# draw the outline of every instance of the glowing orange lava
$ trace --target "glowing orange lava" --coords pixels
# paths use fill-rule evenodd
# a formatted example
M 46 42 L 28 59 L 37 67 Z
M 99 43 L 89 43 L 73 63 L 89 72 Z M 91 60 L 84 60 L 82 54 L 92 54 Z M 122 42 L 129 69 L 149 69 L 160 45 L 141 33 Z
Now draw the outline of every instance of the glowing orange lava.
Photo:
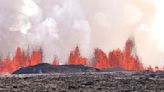
M 91 63 L 87 62 L 90 61 L 86 58 L 81 56 L 80 53 L 79 47 L 77 46 L 74 51 L 70 52 L 70 54 L 68 60 L 68 64 L 80 64 L 90 66 L 97 68 L 123 68 L 129 70 L 149 70 L 151 71 L 164 70 L 164 68 L 160 68 L 156 66 L 155 68 L 150 67 L 152 66 L 146 67 L 144 67 L 140 60 L 135 52 L 135 45 L 133 41 L 133 40 L 128 39 L 122 52 L 119 48 L 114 50 L 110 52 L 109 53 L 108 55 L 100 49 L 95 49 L 94 56 L 91 60 L 93 61 Z M 7 74 L 11 73 L 16 70 L 22 67 L 25 67 L 40 64 L 38 63 L 42 63 L 43 53 L 42 54 L 42 49 L 36 50 L 31 53 L 31 56 L 30 54 L 25 52 L 24 50 L 19 47 L 18 47 L 16 51 L 15 55 L 11 60 L 8 56 L 5 58 L 4 59 L 0 57 L 0 73 L 3 74 Z M 51 64 L 55 65 L 59 65 L 59 62 L 56 57 L 52 60 L 52 62 Z
M 87 63 L 87 59 L 83 57 L 80 56 L 80 53 L 78 45 L 75 49 L 75 51 L 72 51 L 70 54 L 68 64 L 81 64 L 86 65 Z
M 21 48 L 18 47 L 16 51 L 16 53 L 14 57 L 13 58 L 13 59 L 8 58 L 10 57 L 6 57 L 2 62 L 1 60 L 0 67 L 0 73 L 6 74 L 11 73 L 16 70 L 22 67 L 25 67 L 38 64 L 41 63 L 42 63 L 42 51 L 40 50 L 33 51 L 31 56 L 29 56 L 28 52 L 26 55 L 25 53 L 22 49 L 21 51 Z
M 122 51 L 119 49 L 114 50 L 111 52 L 109 52 L 108 58 L 107 56 L 102 50 L 98 49 L 95 50 L 95 60 L 94 58 L 95 62 L 94 60 L 95 64 L 94 64 L 95 66 L 93 67 L 100 68 L 122 68 L 130 70 L 143 70 L 144 68 L 142 64 L 139 60 L 137 55 L 134 53 L 132 53 L 133 49 L 134 49 L 134 45 L 133 41 L 129 39 L 126 43 L 124 51 Z

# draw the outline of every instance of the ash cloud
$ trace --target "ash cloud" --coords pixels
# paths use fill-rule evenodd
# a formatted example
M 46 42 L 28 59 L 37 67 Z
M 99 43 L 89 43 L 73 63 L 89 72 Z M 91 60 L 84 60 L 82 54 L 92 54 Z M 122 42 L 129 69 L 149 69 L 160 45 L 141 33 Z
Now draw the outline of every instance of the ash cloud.
M 47 0 L 13 0 L 15 1 L 7 0 L 0 0 L 0 44 L 0 51 L 3 56 L 9 55 L 12 56 L 18 46 L 22 47 L 25 49 L 29 48 L 34 49 L 41 47 L 43 49 L 44 57 L 44 62 L 50 62 L 55 55 L 59 57 L 60 63 L 62 64 L 66 62 L 70 51 L 78 44 L 80 46 L 82 55 L 85 56 L 90 56 L 94 48 L 100 48 L 107 52 L 117 48 L 123 49 L 125 41 L 130 37 L 134 37 L 135 39 L 137 52 L 143 63 L 147 65 L 164 65 L 162 61 L 164 56 L 163 52 L 158 49 L 156 42 L 150 40 L 149 28 L 150 28 L 152 20 L 154 16 L 155 11 L 154 2 L 153 0 Z

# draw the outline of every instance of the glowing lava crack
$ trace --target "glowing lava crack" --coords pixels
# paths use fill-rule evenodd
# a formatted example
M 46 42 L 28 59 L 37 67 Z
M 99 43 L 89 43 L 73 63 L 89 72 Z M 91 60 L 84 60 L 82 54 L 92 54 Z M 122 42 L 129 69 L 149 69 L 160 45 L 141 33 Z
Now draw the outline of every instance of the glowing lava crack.
M 68 61 L 68 65 L 70 64 L 79 65 L 79 64 L 88 66 L 98 68 L 120 68 L 130 70 L 159 70 L 159 69 L 158 67 L 152 68 L 151 66 L 147 68 L 142 64 L 139 58 L 135 52 L 134 53 L 135 45 L 133 41 L 133 40 L 128 39 L 125 45 L 125 47 L 123 51 L 119 50 L 121 49 L 116 49 L 112 51 L 107 55 L 100 49 L 95 49 L 94 56 L 91 62 L 92 63 L 88 63 L 88 59 L 86 57 L 82 57 L 80 54 L 80 51 L 78 46 L 76 47 L 74 51 L 70 52 L 70 55 Z M 0 61 L 0 73 L 3 74 L 8 74 L 13 72 L 19 69 L 19 68 L 36 65 L 42 63 L 43 63 L 42 60 L 43 56 L 42 49 L 37 50 L 33 51 L 31 55 L 20 48 L 18 47 L 16 51 L 16 52 L 15 56 L 11 59 L 8 57 L 7 57 L 4 59 L 1 58 Z M 52 65 L 58 65 L 59 63 L 59 62 L 55 57 L 53 61 L 52 59 Z M 164 70 L 162 69 L 160 69 L 160 70 Z

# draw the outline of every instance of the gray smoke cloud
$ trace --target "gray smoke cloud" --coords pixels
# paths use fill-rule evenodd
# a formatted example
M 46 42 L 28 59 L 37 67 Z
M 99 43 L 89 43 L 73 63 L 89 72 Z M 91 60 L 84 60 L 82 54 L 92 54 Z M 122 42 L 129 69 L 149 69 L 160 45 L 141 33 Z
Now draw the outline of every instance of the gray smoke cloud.
M 8 0 L 0 0 L 1 5 L 0 8 L 0 12 L 1 12 L 0 16 L 1 20 L 0 25 L 1 30 L 0 31 L 0 44 L 1 42 L 0 48 L 0 52 L 6 55 L 10 52 L 12 56 L 18 46 L 19 46 L 25 49 L 29 48 L 31 49 L 35 49 L 40 47 L 43 49 L 44 57 L 44 62 L 51 62 L 51 61 L 55 55 L 59 58 L 61 64 L 67 62 L 67 59 L 70 52 L 76 45 L 79 45 L 81 49 L 83 55 L 87 55 L 87 52 L 89 48 L 90 40 L 90 27 L 88 22 L 85 18 L 85 15 L 83 10 L 81 9 L 80 4 L 78 0 L 48 0 L 50 1 L 44 0 L 16 0 L 12 1 Z
M 0 0 L 0 51 L 4 57 L 10 53 L 11 57 L 18 46 L 19 46 L 25 49 L 29 48 L 34 49 L 41 47 L 43 49 L 44 57 L 44 62 L 50 62 L 55 55 L 59 58 L 61 64 L 65 63 L 71 50 L 78 44 L 80 46 L 81 52 L 83 56 L 90 56 L 94 48 L 100 48 L 107 52 L 117 48 L 123 49 L 126 41 L 130 36 L 135 38 L 137 52 L 143 63 L 147 65 L 164 65 L 162 61 L 164 56 L 163 52 L 159 50 L 157 45 L 154 41 L 150 41 L 149 36 L 149 30 L 155 11 L 154 0 L 47 0 L 13 0 L 15 1 L 7 0 Z
M 139 56 L 141 60 L 146 66 L 150 65 L 163 67 L 164 63 L 163 62 L 164 52 L 160 52 L 162 51 L 158 48 L 158 44 L 155 41 L 151 40 L 150 34 L 151 26 L 155 13 L 156 13 L 155 0 L 91 0 L 87 1 L 85 0 L 81 0 L 81 3 L 87 15 L 87 18 L 89 22 L 92 29 L 91 33 L 92 47 L 97 47 L 102 49 L 108 53 L 110 51 L 114 49 L 119 48 L 123 49 L 126 41 L 129 37 L 134 37 L 136 46 L 137 53 Z

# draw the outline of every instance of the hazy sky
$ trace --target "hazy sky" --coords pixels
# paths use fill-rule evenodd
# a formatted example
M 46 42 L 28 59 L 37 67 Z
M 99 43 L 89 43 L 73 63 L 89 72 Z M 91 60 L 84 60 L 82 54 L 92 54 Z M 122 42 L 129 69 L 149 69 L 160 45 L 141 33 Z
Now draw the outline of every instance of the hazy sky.
M 35 49 L 42 46 L 44 54 L 44 61 L 47 62 L 51 59 L 56 55 L 59 57 L 60 63 L 66 62 L 69 52 L 78 44 L 81 49 L 82 55 L 90 57 L 94 48 L 100 48 L 106 52 L 108 52 L 114 49 L 119 48 L 123 49 L 124 45 L 126 41 L 129 37 L 133 37 L 135 39 L 137 52 L 141 59 L 144 64 L 149 65 L 157 65 L 161 66 L 164 65 L 164 43 L 163 39 L 162 32 L 163 25 L 157 26 L 160 22 L 164 23 L 161 19 L 163 7 L 163 0 L 11 0 L 0 0 L 0 51 L 3 56 L 10 54 L 12 56 L 17 46 L 27 49 L 28 45 L 31 49 Z M 155 29 L 161 29 L 158 31 Z

